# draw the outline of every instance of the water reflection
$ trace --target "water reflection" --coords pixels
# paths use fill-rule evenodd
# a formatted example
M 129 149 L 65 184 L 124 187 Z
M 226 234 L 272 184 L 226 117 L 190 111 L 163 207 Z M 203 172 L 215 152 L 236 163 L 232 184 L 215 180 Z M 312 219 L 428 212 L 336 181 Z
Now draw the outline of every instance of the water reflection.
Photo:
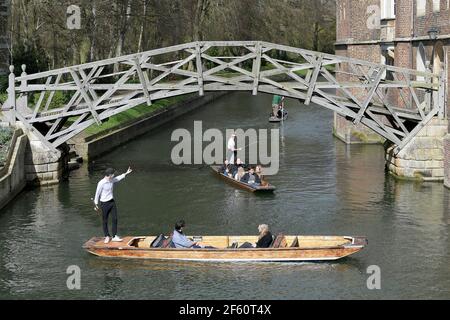
M 242 119 L 250 119 L 256 129 L 280 126 L 267 123 L 267 112 L 262 112 L 262 106 L 270 106 L 270 96 L 233 94 L 138 139 L 71 173 L 71 181 L 52 187 L 33 190 L 22 194 L 0 213 L 0 298 L 10 298 L 179 299 L 232 299 L 247 299 L 436 298 L 450 298 L 449 192 L 441 184 L 417 183 L 396 180 L 385 174 L 383 148 L 379 146 L 348 146 L 332 138 L 332 113 L 316 106 L 300 106 L 297 101 L 288 100 L 289 120 L 282 125 L 280 134 L 281 144 L 280 173 L 269 180 L 278 188 L 274 194 L 260 196 L 236 189 L 213 175 L 207 166 L 173 166 L 170 160 L 172 131 L 181 127 L 192 131 L 194 121 L 203 120 L 204 128 L 216 127 L 221 130 L 242 127 Z M 274 234 L 363 235 L 369 239 L 369 246 L 360 253 L 335 263 L 301 264 L 256 264 L 172 262 L 104 259 L 92 256 L 81 249 L 82 244 L 93 236 L 101 234 L 101 221 L 93 209 L 91 199 L 106 167 L 112 166 L 123 172 L 131 164 L 135 173 L 114 188 L 119 210 L 119 234 L 124 235 L 145 235 L 169 233 L 178 219 L 185 218 L 189 234 L 230 235 L 257 234 L 257 224 L 268 223 Z M 79 265 L 82 271 L 82 291 L 70 292 L 65 288 L 66 268 L 70 265 Z M 366 268 L 371 265 L 379 265 L 382 271 L 382 292 L 368 292 Z

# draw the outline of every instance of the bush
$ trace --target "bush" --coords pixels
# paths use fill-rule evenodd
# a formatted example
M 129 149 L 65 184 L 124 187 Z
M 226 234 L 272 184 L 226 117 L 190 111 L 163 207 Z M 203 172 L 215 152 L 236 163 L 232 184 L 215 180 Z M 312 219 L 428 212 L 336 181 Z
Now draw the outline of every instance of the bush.
M 4 128 L 0 128 L 0 146 L 6 145 L 11 139 L 13 134 L 13 130 L 10 128 L 6 127 Z
M 6 93 L 6 92 L 8 85 L 8 75 L 0 75 L 0 94 L 5 93 Z
M 11 141 L 13 134 L 13 130 L 9 128 L 0 128 L 0 166 L 1 168 L 4 164 L 6 160 L 6 156 L 8 151 L 10 141 Z
M 25 64 L 27 74 L 37 73 L 48 70 L 48 60 L 45 51 L 41 48 L 26 47 L 22 44 L 14 48 L 13 54 L 14 68 L 15 68 L 14 72 L 16 76 L 20 76 L 22 72 L 21 65 Z

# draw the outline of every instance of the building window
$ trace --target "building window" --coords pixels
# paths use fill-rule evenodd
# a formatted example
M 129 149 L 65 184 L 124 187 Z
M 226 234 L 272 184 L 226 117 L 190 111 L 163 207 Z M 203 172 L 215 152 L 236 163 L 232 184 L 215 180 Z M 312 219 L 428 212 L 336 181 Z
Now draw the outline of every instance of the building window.
M 381 19 L 395 19 L 396 13 L 396 0 L 381 0 Z
M 393 46 L 388 46 L 390 47 L 382 47 L 381 50 L 381 64 L 383 64 L 387 66 L 393 66 L 395 65 L 394 61 L 395 57 L 394 49 L 395 50 Z M 392 71 L 385 71 L 383 75 L 383 79 L 388 80 L 394 80 L 393 74 Z
M 425 16 L 426 10 L 426 0 L 417 0 L 417 7 L 416 5 L 417 16 L 420 17 Z
M 440 0 L 433 0 L 433 11 L 434 13 L 438 13 L 440 10 Z
M 424 45 L 421 43 L 420 43 L 416 53 L 416 67 L 417 71 L 426 72 L 427 70 L 428 72 L 427 67 L 426 53 Z M 417 76 L 417 81 L 423 81 L 426 79 L 422 76 Z

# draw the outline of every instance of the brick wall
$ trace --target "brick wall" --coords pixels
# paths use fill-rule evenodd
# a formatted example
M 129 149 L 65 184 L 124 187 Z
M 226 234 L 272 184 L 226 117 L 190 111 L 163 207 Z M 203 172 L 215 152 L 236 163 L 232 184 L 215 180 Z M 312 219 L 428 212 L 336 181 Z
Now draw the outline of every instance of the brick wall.
M 415 0 L 396 0 L 397 5 L 396 24 L 396 38 L 406 38 L 412 36 L 412 27 L 411 29 L 412 21 L 412 17 L 414 5 Z
M 9 11 L 9 0 L 0 0 L 0 74 L 7 73 L 9 62 L 9 52 L 7 42 L 7 31 Z
M 428 30 L 432 27 L 436 27 L 440 28 L 440 34 L 450 34 L 450 11 L 447 7 L 447 0 L 440 0 L 440 12 L 433 12 L 433 1 L 427 0 L 426 3 L 426 13 L 424 16 L 420 17 L 417 16 L 417 6 L 414 6 L 414 28 L 415 36 L 427 36 Z
M 361 41 L 380 40 L 380 29 L 372 28 L 370 20 L 374 13 L 367 9 L 371 6 L 380 6 L 380 0 L 359 0 L 357 1 L 350 1 L 351 9 L 351 18 L 350 16 L 351 23 L 350 27 L 351 37 L 354 41 Z
M 337 0 L 336 11 L 337 34 L 336 36 L 338 41 L 349 39 L 351 36 L 350 29 L 351 31 L 351 15 L 350 0 Z

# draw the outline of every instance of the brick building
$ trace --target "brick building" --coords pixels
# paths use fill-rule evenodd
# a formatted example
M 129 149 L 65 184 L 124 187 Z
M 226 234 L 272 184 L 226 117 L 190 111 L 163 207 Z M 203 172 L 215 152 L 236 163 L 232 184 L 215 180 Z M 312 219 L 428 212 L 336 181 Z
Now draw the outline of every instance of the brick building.
M 337 31 L 336 54 L 369 61 L 413 69 L 421 71 L 430 70 L 436 73 L 444 72 L 450 85 L 450 70 L 448 63 L 450 56 L 450 0 L 337 0 Z M 405 177 L 424 177 L 433 180 L 444 180 L 446 186 L 450 188 L 450 141 L 448 115 L 450 115 L 449 88 L 447 88 L 446 98 L 447 112 L 447 118 L 443 120 L 435 119 L 430 124 L 430 128 L 425 127 L 415 140 L 400 156 L 393 159 L 387 159 L 386 165 L 393 174 Z M 373 143 L 383 141 L 378 135 L 361 126 L 355 126 L 339 115 L 335 115 L 334 132 L 337 137 L 348 143 Z
M 0 0 L 0 74 L 3 74 L 7 73 L 9 63 L 9 59 L 8 38 L 7 33 L 8 29 L 7 29 L 9 13 L 10 1 L 8 0 Z
M 336 54 L 369 61 L 424 71 L 428 69 L 438 73 L 443 67 L 450 81 L 450 75 L 447 66 L 450 53 L 450 0 L 337 0 L 337 31 Z M 364 143 L 379 142 L 381 138 L 367 129 L 360 126 L 356 127 L 341 117 L 336 115 L 335 119 L 334 128 L 335 135 L 348 143 Z M 437 33 L 437 39 L 433 39 L 432 35 Z

